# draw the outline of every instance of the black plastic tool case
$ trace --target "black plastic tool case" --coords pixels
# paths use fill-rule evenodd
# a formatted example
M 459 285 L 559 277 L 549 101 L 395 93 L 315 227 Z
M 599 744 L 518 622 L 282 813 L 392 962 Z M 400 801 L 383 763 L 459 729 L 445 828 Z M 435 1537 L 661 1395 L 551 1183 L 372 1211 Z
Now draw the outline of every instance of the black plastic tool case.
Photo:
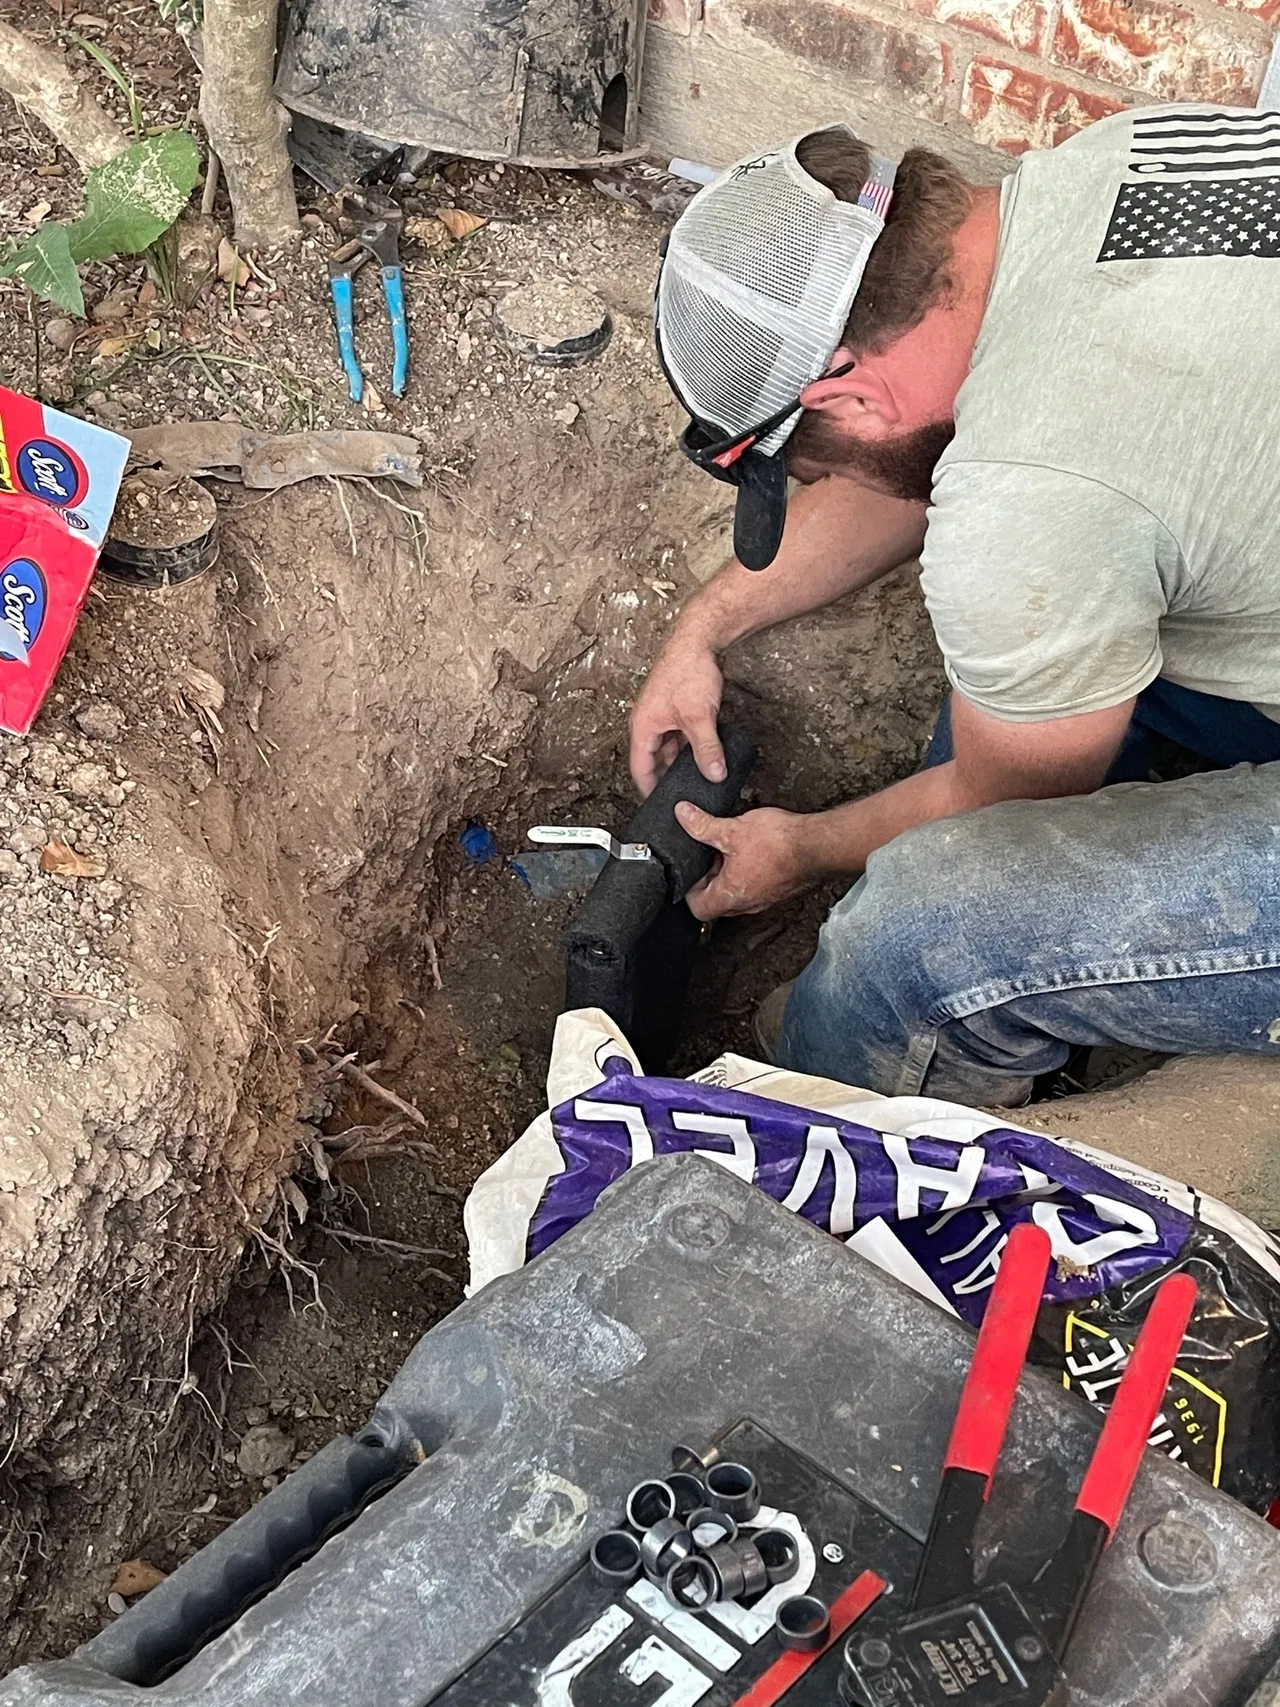
M 710 1161 L 687 1155 L 652 1161 L 615 1184 L 591 1219 L 530 1265 L 468 1302 L 419 1342 L 359 1438 L 335 1441 L 136 1606 L 65 1661 L 17 1671 L 0 1683 L 2 1707 L 97 1707 L 126 1701 L 177 1707 L 579 1707 L 730 1707 L 778 1654 L 772 1635 L 699 1616 L 692 1627 L 663 1623 L 660 1603 L 610 1595 L 584 1568 L 590 1541 L 617 1521 L 628 1488 L 668 1464 L 671 1444 L 721 1436 L 757 1464 L 767 1500 L 794 1512 L 812 1543 L 816 1588 L 831 1598 L 868 1564 L 905 1588 L 929 1515 L 950 1422 L 973 1340 L 967 1329 Z M 1074 1707 L 1240 1707 L 1280 1652 L 1280 1534 L 1179 1467 L 1149 1454 L 1115 1541 L 1104 1559 L 1068 1657 Z M 1033 1371 L 1024 1377 L 982 1556 L 1040 1558 L 1065 1517 L 1098 1423 L 1084 1403 Z M 798 1707 L 835 1706 L 836 1650 L 785 1701 Z

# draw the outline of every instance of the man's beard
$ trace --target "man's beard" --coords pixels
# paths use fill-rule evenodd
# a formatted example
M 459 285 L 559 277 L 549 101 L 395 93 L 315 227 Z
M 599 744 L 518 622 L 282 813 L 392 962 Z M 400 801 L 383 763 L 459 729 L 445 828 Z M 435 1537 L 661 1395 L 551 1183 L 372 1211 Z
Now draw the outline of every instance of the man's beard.
M 930 423 L 892 439 L 867 442 L 841 432 L 825 410 L 805 410 L 785 447 L 789 466 L 800 479 L 812 479 L 828 472 L 860 480 L 897 499 L 926 503 L 930 500 L 936 464 L 955 434 L 954 420 Z

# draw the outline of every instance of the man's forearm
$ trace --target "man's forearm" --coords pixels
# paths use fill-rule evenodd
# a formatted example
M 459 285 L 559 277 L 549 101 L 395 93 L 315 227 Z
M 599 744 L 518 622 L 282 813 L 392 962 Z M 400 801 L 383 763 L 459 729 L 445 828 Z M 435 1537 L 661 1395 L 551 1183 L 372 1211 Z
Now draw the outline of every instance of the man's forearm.
M 891 499 L 843 478 L 828 478 L 798 491 L 791 499 L 785 537 L 777 558 L 765 571 L 751 572 L 732 560 L 684 607 L 671 637 L 703 644 L 717 653 L 752 634 L 821 607 L 874 580 L 918 552 L 924 538 L 925 506 Z
M 861 875 L 872 853 L 915 825 L 975 809 L 988 802 L 973 796 L 960 785 L 954 760 L 916 773 L 872 795 L 825 812 L 807 815 L 797 819 L 801 856 L 813 879 Z

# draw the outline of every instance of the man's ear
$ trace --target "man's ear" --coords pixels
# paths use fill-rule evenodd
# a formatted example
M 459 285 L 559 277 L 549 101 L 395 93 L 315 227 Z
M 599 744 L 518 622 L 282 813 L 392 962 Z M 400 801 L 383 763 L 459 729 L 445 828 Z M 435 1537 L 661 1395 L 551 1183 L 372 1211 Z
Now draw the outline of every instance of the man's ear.
M 901 412 L 892 388 L 887 381 L 881 360 L 874 355 L 857 361 L 850 351 L 841 347 L 834 353 L 829 366 L 835 370 L 852 364 L 848 373 L 825 376 L 811 383 L 800 395 L 804 408 L 828 412 L 836 421 L 851 429 L 866 426 L 897 427 L 901 418 Z

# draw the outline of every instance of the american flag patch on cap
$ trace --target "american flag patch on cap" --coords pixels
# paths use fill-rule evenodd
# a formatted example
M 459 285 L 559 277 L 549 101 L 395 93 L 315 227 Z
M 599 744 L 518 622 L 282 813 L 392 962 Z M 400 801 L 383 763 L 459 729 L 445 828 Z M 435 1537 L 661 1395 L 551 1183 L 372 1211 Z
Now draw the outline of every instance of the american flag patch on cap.
M 883 156 L 872 156 L 869 178 L 863 184 L 857 200 L 857 206 L 870 210 L 883 224 L 893 197 L 893 186 L 896 170 L 895 163 Z

